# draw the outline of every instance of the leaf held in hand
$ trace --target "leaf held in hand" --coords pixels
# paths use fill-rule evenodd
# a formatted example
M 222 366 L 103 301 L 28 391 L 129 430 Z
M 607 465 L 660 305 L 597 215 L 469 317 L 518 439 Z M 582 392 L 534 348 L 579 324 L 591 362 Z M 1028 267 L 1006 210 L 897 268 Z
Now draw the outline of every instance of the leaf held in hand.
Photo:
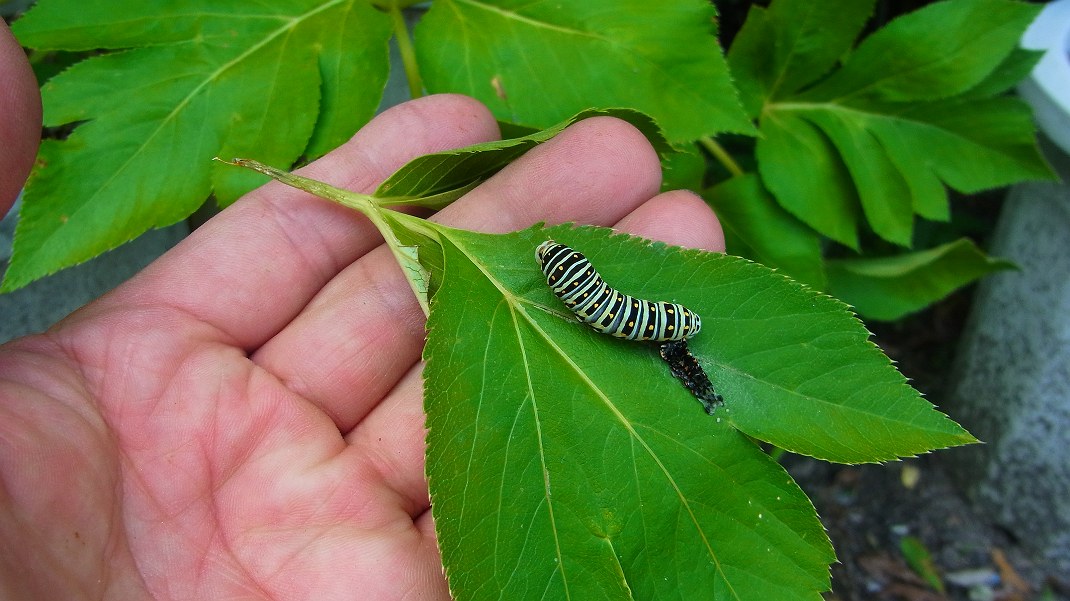
M 453 593 L 458 599 L 715 597 L 817 600 L 827 585 L 831 549 L 809 502 L 778 466 L 752 444 L 744 434 L 799 452 L 836 461 L 877 461 L 974 440 L 909 387 L 842 304 L 749 261 L 718 254 L 674 249 L 594 228 L 535 228 L 508 235 L 477 234 L 434 225 L 442 251 L 431 277 L 439 282 L 431 301 L 425 375 L 425 400 L 428 417 L 428 474 L 440 545 Z M 639 297 L 682 303 L 702 314 L 703 330 L 688 342 L 726 402 L 712 416 L 674 379 L 652 346 L 605 337 L 575 321 L 547 286 L 534 257 L 534 247 L 551 238 L 584 251 L 610 284 Z

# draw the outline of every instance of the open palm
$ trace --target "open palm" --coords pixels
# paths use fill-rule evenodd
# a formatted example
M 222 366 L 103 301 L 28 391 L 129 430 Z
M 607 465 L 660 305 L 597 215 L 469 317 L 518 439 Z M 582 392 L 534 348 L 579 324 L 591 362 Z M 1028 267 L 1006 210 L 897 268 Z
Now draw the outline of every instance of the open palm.
M 424 428 L 419 356 L 424 336 L 422 313 L 382 241 L 364 217 L 273 182 L 246 196 L 127 283 L 45 333 L 5 345 L 0 361 L 0 598 L 448 599 L 435 539 L 424 475 Z M 509 231 L 543 220 L 604 224 L 679 244 L 717 249 L 724 245 L 714 216 L 700 200 L 687 193 L 657 194 L 661 174 L 656 155 L 639 133 L 623 122 L 602 118 L 581 122 L 539 147 L 434 218 L 480 231 Z M 406 103 L 379 116 L 345 145 L 302 171 L 305 175 L 364 192 L 413 156 L 496 138 L 497 124 L 482 106 L 462 96 L 437 96 Z

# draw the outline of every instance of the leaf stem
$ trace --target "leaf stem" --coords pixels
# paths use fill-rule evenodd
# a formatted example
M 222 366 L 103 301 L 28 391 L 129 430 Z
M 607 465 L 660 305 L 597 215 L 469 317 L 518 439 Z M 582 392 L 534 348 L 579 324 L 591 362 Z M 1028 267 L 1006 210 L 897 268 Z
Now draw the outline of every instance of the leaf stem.
M 744 171 L 725 149 L 712 138 L 708 136 L 702 136 L 698 141 L 714 158 L 718 160 L 725 169 L 734 177 L 742 175 Z
M 411 98 L 420 98 L 423 94 L 423 85 L 411 37 L 408 30 L 400 4 L 396 1 L 391 3 L 389 11 L 393 21 L 394 33 L 398 45 L 410 90 Z
M 228 160 L 216 156 L 213 160 L 227 164 L 247 168 L 261 173 L 292 187 L 302 190 L 356 210 L 371 218 L 371 213 L 378 210 L 373 196 L 338 188 L 317 180 L 310 179 L 267 165 L 251 159 L 235 158 Z
M 216 157 L 216 161 L 257 171 L 285 184 L 356 210 L 368 218 L 376 227 L 399 263 L 425 314 L 429 314 L 429 306 L 427 296 L 427 286 L 428 276 L 420 264 L 413 248 L 401 242 L 391 225 L 391 221 L 398 221 L 398 216 L 404 215 L 379 207 L 374 196 L 343 189 L 315 180 L 290 173 L 250 159 L 237 158 L 226 160 Z

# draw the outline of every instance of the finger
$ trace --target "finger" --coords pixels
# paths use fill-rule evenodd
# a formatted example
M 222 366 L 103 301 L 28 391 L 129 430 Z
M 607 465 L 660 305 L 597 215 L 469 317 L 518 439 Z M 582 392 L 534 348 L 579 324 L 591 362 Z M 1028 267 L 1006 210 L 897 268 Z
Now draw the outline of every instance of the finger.
M 699 197 L 690 191 L 678 190 L 660 194 L 646 202 L 627 215 L 615 225 L 615 229 L 672 245 L 721 252 L 725 250 L 724 233 L 712 209 Z
M 256 348 L 286 325 L 333 276 L 382 241 L 372 225 L 357 213 L 274 181 L 252 192 L 193 233 L 187 239 L 121 288 L 95 311 L 106 311 L 114 304 L 169 307 L 213 327 L 219 340 L 247 349 Z M 299 171 L 304 175 L 355 191 L 370 192 L 381 180 L 409 160 L 419 155 L 491 140 L 498 136 L 496 122 L 481 104 L 463 96 L 447 95 L 423 98 L 394 107 L 375 118 L 343 146 Z
M 587 224 L 610 225 L 658 192 L 661 182 L 661 168 L 657 155 L 645 137 L 628 123 L 610 117 L 598 117 L 582 121 L 568 128 L 555 138 L 526 154 L 463 199 L 440 212 L 433 220 L 483 232 L 505 232 L 520 229 L 540 221 L 555 223 L 570 221 Z
M 414 518 L 429 506 L 427 483 L 424 477 L 424 422 L 422 408 L 423 391 L 419 376 L 422 366 L 409 371 L 397 386 L 387 396 L 346 438 L 352 446 L 343 453 L 365 458 L 376 467 L 375 472 L 383 476 L 383 486 L 399 497 L 401 506 Z M 723 234 L 714 213 L 700 198 L 690 192 L 676 191 L 658 195 L 637 207 L 617 222 L 614 229 L 668 243 L 717 251 L 723 250 Z
M 334 279 L 297 319 L 256 353 L 253 359 L 331 415 L 342 431 L 348 431 L 383 397 L 418 359 L 424 336 L 424 317 L 390 252 L 382 248 L 368 254 Z M 466 228 L 497 232 L 518 229 L 540 220 L 561 221 L 571 220 L 611 225 L 655 193 L 661 181 L 658 157 L 644 137 L 630 125 L 615 119 L 599 118 L 581 122 L 529 152 L 435 217 L 439 221 Z
M 0 140 L 0 217 L 4 216 L 16 198 L 23 185 L 32 165 L 40 139 L 42 113 L 40 99 L 34 75 L 23 51 L 4 23 L 0 23 L 0 83 Z

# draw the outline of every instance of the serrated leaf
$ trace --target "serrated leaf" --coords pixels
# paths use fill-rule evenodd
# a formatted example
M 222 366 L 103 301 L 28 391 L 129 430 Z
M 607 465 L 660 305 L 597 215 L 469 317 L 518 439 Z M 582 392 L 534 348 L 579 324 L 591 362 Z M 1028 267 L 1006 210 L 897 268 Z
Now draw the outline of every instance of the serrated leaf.
M 902 246 L 911 246 L 914 216 L 909 187 L 897 165 L 884 153 L 871 151 L 881 147 L 875 135 L 864 127 L 865 120 L 845 111 L 815 111 L 806 115 L 809 121 L 819 127 L 837 149 L 854 182 L 865 217 L 875 232 L 883 238 Z
M 420 156 L 407 163 L 380 184 L 374 194 L 379 203 L 385 205 L 401 204 L 440 208 L 459 197 L 466 191 L 489 177 L 535 146 L 552 138 L 569 126 L 584 119 L 597 116 L 610 116 L 627 121 L 643 133 L 658 153 L 664 156 L 674 152 L 656 122 L 648 116 L 630 109 L 587 109 L 551 127 L 519 137 L 477 144 L 471 146 Z
M 672 142 L 682 142 L 722 131 L 747 132 L 754 130 L 739 105 L 716 37 L 714 7 L 704 0 L 674 0 L 652 3 L 641 0 L 601 0 L 566 4 L 525 2 L 518 0 L 438 0 L 415 29 L 415 45 L 424 81 L 430 91 L 464 92 L 481 100 L 501 119 L 539 127 L 546 127 L 590 106 L 629 106 L 655 117 Z
M 217 169 L 209 160 L 218 153 L 254 155 L 269 162 L 289 165 L 309 148 L 314 152 L 347 136 L 372 115 L 385 81 L 389 20 L 366 3 L 353 0 L 272 1 L 224 4 L 205 0 L 165 5 L 150 3 L 59 0 L 43 0 L 12 26 L 22 44 L 39 49 L 126 49 L 85 60 L 51 80 L 42 90 L 46 126 L 84 122 L 65 141 L 43 145 L 35 173 L 28 186 L 12 259 L 2 289 L 13 290 L 34 279 L 85 260 L 151 229 L 168 225 L 189 215 L 214 191 L 223 205 L 258 183 L 239 171 Z M 336 65 L 344 43 L 347 66 Z M 359 84 L 335 81 L 336 77 L 359 79 Z M 321 93 L 331 104 L 320 107 Z
M 966 95 L 979 98 L 988 98 L 1009 91 L 1028 75 L 1044 55 L 1044 51 L 1032 50 L 1019 47 L 1013 49 L 1003 62 L 982 81 L 968 91 Z
M 734 40 L 727 57 L 730 69 L 737 80 L 743 104 L 751 116 L 756 118 L 765 99 L 778 97 L 781 91 L 792 92 L 824 75 L 848 52 L 873 10 L 875 0 L 825 0 L 821 2 L 806 0 L 781 0 L 768 9 L 755 5 L 750 7 L 746 21 Z M 770 40 L 776 41 L 770 49 Z
M 762 135 L 756 147 L 759 171 L 763 183 L 774 195 L 778 203 L 791 214 L 820 233 L 853 249 L 859 249 L 858 230 L 859 200 L 847 169 L 828 137 L 810 123 L 787 111 L 768 111 L 762 118 L 760 125 Z
M 829 260 L 826 267 L 829 277 L 829 293 L 853 305 L 866 318 L 892 321 L 923 308 L 943 298 L 953 291 L 991 273 L 1014 268 L 1014 264 L 1008 261 L 988 256 L 967 239 L 962 239 L 931 249 L 887 257 Z
M 428 422 L 428 474 L 440 547 L 453 594 L 458 600 L 567 598 L 580 599 L 731 598 L 819 599 L 817 591 L 827 589 L 831 549 L 809 502 L 780 468 L 724 420 L 705 416 L 699 404 L 670 375 L 652 347 L 610 339 L 547 310 L 560 311 L 534 260 L 534 246 L 551 235 L 589 249 L 596 240 L 606 244 L 597 255 L 618 276 L 643 242 L 608 237 L 607 230 L 592 232 L 556 228 L 499 236 L 444 230 L 442 283 L 432 300 L 425 373 Z
M 727 249 L 729 253 L 748 257 L 769 267 L 779 269 L 793 278 L 820 290 L 826 285 L 820 241 L 818 235 L 780 207 L 762 185 L 756 174 L 746 174 L 721 183 L 703 192 L 703 197 L 714 207 L 725 234 Z
M 954 0 L 934 4 L 897 19 L 862 42 L 840 68 L 821 81 L 817 69 L 803 69 L 811 78 L 777 75 L 777 87 L 741 83 L 741 89 L 765 93 L 759 112 L 761 134 L 756 149 L 763 181 L 781 205 L 807 224 L 833 239 L 855 248 L 859 202 L 870 228 L 888 241 L 909 246 L 914 214 L 945 221 L 950 216 L 945 185 L 964 191 L 975 191 L 1018 181 L 1051 177 L 1051 172 L 1039 154 L 1026 108 L 1016 99 L 984 97 L 1007 89 L 1013 76 L 1020 75 L 1027 58 L 1014 49 L 1019 36 L 1039 8 L 1011 0 Z M 752 31 L 766 34 L 764 52 L 776 54 L 784 45 L 796 42 L 806 25 L 783 17 L 805 9 L 825 16 L 829 29 L 823 35 L 843 41 L 857 33 L 857 20 L 837 20 L 837 3 L 804 3 L 799 0 L 776 0 L 766 11 L 756 13 L 758 20 Z M 736 42 L 742 47 L 729 53 L 742 75 L 768 81 L 778 64 L 756 58 L 763 51 L 762 40 L 756 33 Z
M 413 288 L 431 298 L 424 372 L 428 433 L 427 469 L 438 540 L 454 598 L 737 598 L 816 599 L 828 586 L 828 565 L 835 557 L 812 506 L 779 465 L 751 442 L 752 437 L 792 450 L 838 461 L 872 461 L 973 441 L 971 436 L 921 399 L 868 339 L 868 333 L 842 304 L 749 261 L 714 253 L 676 249 L 596 228 L 540 227 L 505 235 L 465 232 L 378 207 L 372 198 L 246 161 L 239 163 L 361 211 L 376 223 L 402 264 L 423 263 Z M 629 294 L 684 302 L 703 316 L 703 332 L 690 340 L 695 355 L 728 399 L 713 417 L 672 377 L 652 346 L 600 336 L 565 313 L 535 264 L 533 249 L 551 237 L 585 250 L 610 281 L 627 283 Z
M 837 461 L 876 461 L 974 440 L 911 389 L 843 305 L 746 260 L 717 254 L 668 248 L 596 228 L 535 228 L 508 235 L 477 234 L 433 226 L 438 232 L 443 261 L 431 273 L 440 283 L 432 299 L 424 377 L 428 418 L 428 475 L 443 561 L 456 599 L 512 598 L 645 599 L 652 598 L 815 599 L 827 585 L 827 564 L 833 558 L 812 508 L 786 476 L 742 434 L 799 452 Z M 637 296 L 681 302 L 702 314 L 704 330 L 689 343 L 726 402 L 713 418 L 705 415 L 700 405 L 670 374 L 653 347 L 603 336 L 567 317 L 534 261 L 534 247 L 550 237 L 584 251 L 610 282 Z
M 812 101 L 831 99 L 842 102 L 853 96 L 863 96 L 891 102 L 933 101 L 965 93 L 983 80 L 1015 49 L 1022 34 L 1042 7 L 1012 0 L 944 0 L 899 17 L 864 40 L 835 73 L 802 97 Z

